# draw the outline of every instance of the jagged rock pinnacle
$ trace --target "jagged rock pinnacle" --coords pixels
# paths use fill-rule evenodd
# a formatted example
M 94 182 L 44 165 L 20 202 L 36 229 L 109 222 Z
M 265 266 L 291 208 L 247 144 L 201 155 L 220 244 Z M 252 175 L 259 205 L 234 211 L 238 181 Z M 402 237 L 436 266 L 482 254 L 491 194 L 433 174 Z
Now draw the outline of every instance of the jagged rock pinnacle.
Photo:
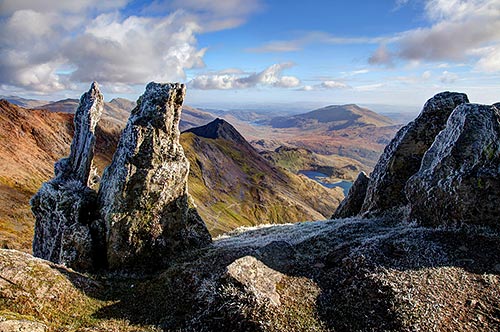
M 41 188 L 33 197 L 30 202 L 36 220 L 33 244 L 33 251 L 34 255 L 51 261 L 79 269 L 88 269 L 94 266 L 94 251 L 95 247 L 91 227 L 92 221 L 96 212 L 96 193 L 88 187 L 89 177 L 93 159 L 95 140 L 95 127 L 100 118 L 103 108 L 103 97 L 95 81 L 88 91 L 82 95 L 74 120 L 75 132 L 71 146 L 70 157 L 59 160 L 55 165 L 55 178 L 43 184 Z
M 185 91 L 184 84 L 169 84 L 149 83 L 143 95 L 139 98 L 122 135 L 111 165 L 104 171 L 99 192 L 99 205 L 106 233 L 108 265 L 111 269 L 130 268 L 157 268 L 167 263 L 179 251 L 190 248 L 202 246 L 210 242 L 210 236 L 205 225 L 194 209 L 188 206 L 187 178 L 189 170 L 189 163 L 179 142 L 180 133 L 178 128 Z
M 418 171 L 423 155 L 431 145 L 439 132 L 444 129 L 447 120 L 452 111 L 459 105 L 469 102 L 466 94 L 450 92 L 443 92 L 436 95 L 427 101 L 418 117 L 400 130 L 395 137 L 385 149 L 371 175 L 361 213 L 375 215 L 388 212 L 392 209 L 396 209 L 407 204 L 406 198 L 404 194 L 404 187 L 408 179 Z

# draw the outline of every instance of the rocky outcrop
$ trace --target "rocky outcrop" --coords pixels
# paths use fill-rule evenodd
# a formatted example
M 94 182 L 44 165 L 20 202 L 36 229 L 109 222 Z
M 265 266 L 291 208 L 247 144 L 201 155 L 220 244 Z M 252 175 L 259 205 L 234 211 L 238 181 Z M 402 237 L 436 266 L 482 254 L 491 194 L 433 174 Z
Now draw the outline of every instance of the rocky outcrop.
M 348 194 L 346 197 L 341 203 L 331 218 L 333 219 L 350 217 L 358 215 L 360 211 L 365 198 L 368 185 L 370 179 L 365 172 L 360 172 L 357 178 L 350 189 Z
M 464 223 L 485 225 L 499 227 L 500 206 L 498 203 L 500 199 L 500 111 L 494 106 L 471 104 L 464 104 L 456 108 L 449 118 L 445 129 L 439 134 L 431 147 L 425 154 L 419 171 L 410 178 L 406 186 L 406 196 L 410 205 L 410 218 L 418 220 L 421 224 L 435 226 L 450 223 Z
M 467 95 L 460 93 L 444 92 L 436 95 L 427 101 L 418 117 L 400 130 L 395 137 L 385 149 L 371 175 L 361 213 L 367 215 L 380 215 L 408 204 L 404 193 L 404 188 L 407 180 L 418 171 L 423 155 L 430 147 L 438 133 L 443 130 L 450 114 L 457 106 L 468 102 Z
M 98 84 L 93 82 L 89 91 L 82 95 L 74 120 L 75 130 L 69 157 L 59 160 L 54 167 L 55 178 L 43 184 L 41 189 L 34 195 L 30 202 L 36 220 L 33 244 L 33 251 L 34 255 L 51 261 L 79 269 L 87 269 L 93 267 L 97 239 L 99 231 L 92 222 L 95 218 L 96 208 L 96 194 L 89 186 L 89 176 L 91 172 L 95 141 L 95 127 L 101 115 L 103 108 L 103 97 L 99 90 Z
M 200 247 L 209 243 L 211 239 L 205 225 L 194 208 L 189 207 L 187 187 L 187 178 L 189 170 L 189 163 L 178 140 L 180 133 L 178 128 L 185 91 L 185 86 L 181 84 L 164 84 L 150 83 L 138 101 L 123 132 L 111 165 L 104 171 L 99 192 L 99 204 L 103 222 L 106 230 L 107 256 L 109 267 L 115 269 L 120 268 L 159 267 L 166 264 L 174 255 L 187 248 Z

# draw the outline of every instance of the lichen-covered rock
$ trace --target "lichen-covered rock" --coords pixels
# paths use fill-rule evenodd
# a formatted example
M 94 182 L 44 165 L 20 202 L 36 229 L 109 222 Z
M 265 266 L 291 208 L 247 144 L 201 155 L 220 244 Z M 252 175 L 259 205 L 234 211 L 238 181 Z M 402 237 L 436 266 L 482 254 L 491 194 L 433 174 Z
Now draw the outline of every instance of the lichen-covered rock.
M 450 114 L 457 106 L 468 102 L 467 96 L 461 93 L 447 92 L 442 92 L 427 101 L 418 117 L 400 130 L 392 141 L 385 149 L 371 175 L 361 213 L 365 215 L 380 215 L 391 211 L 407 204 L 406 198 L 404 194 L 404 188 L 407 180 L 418 171 L 423 155 L 430 147 L 438 133 L 443 130 Z
M 357 178 L 350 189 L 348 194 L 345 198 L 341 203 L 331 218 L 333 219 L 342 218 L 346 218 L 358 215 L 360 211 L 364 201 L 369 181 L 369 177 L 367 176 L 365 172 L 360 172 Z
M 465 104 L 456 108 L 449 118 L 445 129 L 439 134 L 431 147 L 425 154 L 419 171 L 409 179 L 406 188 L 406 196 L 410 204 L 410 217 L 417 220 L 424 225 L 440 225 L 450 223 L 464 223 L 486 225 L 496 227 L 500 226 L 500 154 L 500 112 L 496 107 L 476 104 Z
M 276 285 L 280 282 L 283 277 L 283 274 L 270 268 L 252 256 L 245 256 L 234 261 L 234 262 L 227 266 L 227 276 L 238 282 L 244 287 L 245 291 L 252 295 L 258 303 L 268 303 L 276 306 L 280 305 L 280 296 L 277 292 Z
M 113 269 L 128 268 L 157 268 L 166 264 L 177 252 L 190 248 L 200 247 L 209 243 L 211 239 L 205 225 L 195 210 L 188 205 L 187 178 L 189 170 L 189 163 L 179 142 L 180 133 L 178 128 L 186 86 L 179 84 L 167 84 L 149 83 L 144 94 L 139 98 L 124 130 L 111 164 L 104 172 L 99 191 L 99 200 L 100 210 L 106 232 L 108 266 Z
M 101 115 L 103 108 L 103 97 L 99 90 L 98 84 L 93 82 L 89 91 L 83 94 L 74 118 L 75 132 L 71 147 L 70 157 L 59 160 L 55 165 L 55 178 L 43 184 L 41 188 L 33 197 L 30 202 L 35 219 L 35 231 L 33 243 L 33 252 L 35 256 L 78 269 L 88 269 L 94 266 L 94 257 L 97 253 L 93 239 L 99 237 L 92 222 L 95 218 L 97 206 L 97 193 L 88 187 L 94 151 L 95 139 L 95 127 Z

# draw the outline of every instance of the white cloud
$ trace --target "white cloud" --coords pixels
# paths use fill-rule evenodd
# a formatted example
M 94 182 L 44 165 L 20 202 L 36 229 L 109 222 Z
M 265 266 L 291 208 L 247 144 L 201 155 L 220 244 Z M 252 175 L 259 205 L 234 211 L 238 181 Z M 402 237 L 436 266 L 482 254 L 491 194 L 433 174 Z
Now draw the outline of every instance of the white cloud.
M 323 90 L 342 89 L 346 89 L 350 88 L 350 86 L 344 83 L 339 81 L 329 80 L 325 80 L 318 84 L 314 85 L 306 85 L 298 89 L 300 91 L 304 91 Z
M 321 87 L 325 88 L 326 89 L 341 89 L 349 87 L 345 83 L 334 81 L 328 80 L 321 83 Z
M 188 84 L 192 88 L 205 90 L 214 89 L 224 90 L 231 89 L 243 89 L 252 88 L 260 85 L 265 86 L 271 86 L 285 88 L 297 87 L 300 83 L 299 79 L 293 76 L 283 76 L 282 72 L 294 65 L 290 63 L 282 63 L 280 64 L 274 64 L 260 72 L 244 75 L 240 73 L 227 73 L 227 71 L 216 73 L 212 73 L 204 75 L 200 75 L 192 79 Z
M 249 16 L 259 11 L 263 6 L 261 0 L 226 0 L 222 1 L 204 0 L 155 0 L 143 11 L 156 15 L 174 10 L 180 10 L 192 13 L 192 17 L 204 32 L 216 31 L 233 28 L 239 26 L 245 22 Z
M 98 0 L 78 0 L 70 1 L 48 0 L 2 0 L 0 4 L 0 84 L 7 87 L 46 92 L 74 88 L 76 83 L 87 83 L 96 79 L 107 86 L 143 84 L 153 80 L 164 81 L 185 80 L 187 69 L 203 67 L 206 49 L 198 47 L 197 35 L 204 31 L 223 29 L 239 25 L 250 15 L 260 8 L 260 0 L 232 0 L 216 2 L 206 0 L 154 1 L 149 9 L 163 6 L 164 12 L 137 11 L 135 16 L 124 17 L 119 10 L 131 0 L 102 1 Z M 280 77 L 280 81 L 272 82 L 277 86 L 299 85 L 294 77 Z
M 496 45 L 494 46 L 488 47 L 481 49 L 475 50 L 481 55 L 479 60 L 476 65 L 476 69 L 481 71 L 488 72 L 500 71 L 500 45 Z
M 365 37 L 341 37 L 320 31 L 310 31 L 295 39 L 285 40 L 277 40 L 269 42 L 254 48 L 247 49 L 247 51 L 257 53 L 287 52 L 298 51 L 311 44 L 374 44 L 385 41 L 387 37 L 377 37 L 373 38 Z
M 368 91 L 372 91 L 380 89 L 380 88 L 385 86 L 385 84 L 381 83 L 377 83 L 375 84 L 363 85 L 354 87 L 354 90 L 358 91 L 362 91 L 364 92 Z
M 422 78 L 422 79 L 426 80 L 430 79 L 432 75 L 431 71 L 427 70 L 428 71 L 424 71 L 421 76 Z
M 455 82 L 459 77 L 458 75 L 452 72 L 444 71 L 440 77 L 439 76 L 439 80 L 443 83 L 447 84 L 451 84 Z
M 1 15 L 9 15 L 19 10 L 31 10 L 42 13 L 51 12 L 79 13 L 83 10 L 90 8 L 98 8 L 107 10 L 119 8 L 125 5 L 130 0 L 108 0 L 104 1 L 100 0 L 69 0 L 64 1 L 58 0 L 2 0 L 0 3 L 0 11 Z
M 489 55 L 470 56 L 474 51 L 488 46 L 496 48 L 500 43 L 500 1 L 496 0 L 427 0 L 425 7 L 427 17 L 432 22 L 432 26 L 425 28 L 420 28 L 400 33 L 392 40 L 394 52 L 388 53 L 383 44 L 369 59 L 370 64 L 389 64 L 396 58 L 412 61 L 458 61 L 471 60 L 478 63 L 478 68 L 485 68 L 496 71 L 500 70 L 500 65 Z

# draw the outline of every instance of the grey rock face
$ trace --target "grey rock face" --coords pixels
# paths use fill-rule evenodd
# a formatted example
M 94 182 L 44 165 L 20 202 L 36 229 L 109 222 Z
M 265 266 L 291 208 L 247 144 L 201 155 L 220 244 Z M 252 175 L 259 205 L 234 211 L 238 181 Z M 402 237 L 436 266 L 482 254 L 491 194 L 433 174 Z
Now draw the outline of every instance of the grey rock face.
M 208 244 L 211 240 L 205 225 L 195 210 L 189 207 L 187 187 L 187 178 L 189 170 L 189 163 L 179 142 L 180 133 L 178 128 L 186 86 L 179 84 L 165 84 L 149 83 L 144 94 L 139 98 L 122 135 L 111 165 L 104 171 L 99 192 L 99 204 L 106 234 L 108 265 L 112 269 L 145 267 L 154 268 L 166 264 L 173 254 L 183 249 L 198 247 Z
M 93 239 L 96 235 L 92 223 L 96 210 L 96 193 L 88 187 L 94 151 L 95 139 L 95 127 L 101 115 L 103 108 L 103 98 L 95 81 L 91 86 L 89 91 L 83 94 L 74 119 L 75 133 L 71 146 L 70 157 L 59 160 L 55 165 L 55 178 L 43 184 L 41 189 L 33 197 L 30 202 L 36 220 L 33 247 L 33 255 L 78 269 L 87 269 L 93 267 L 94 246 Z
M 341 203 L 331 218 L 333 219 L 342 218 L 346 218 L 358 215 L 360 211 L 366 195 L 368 184 L 370 179 L 365 172 L 361 172 L 351 187 L 347 196 Z
M 446 127 L 437 137 L 431 147 L 424 156 L 420 170 L 410 178 L 406 186 L 406 196 L 410 204 L 410 217 L 425 225 L 438 225 L 455 222 L 493 226 L 498 228 L 500 219 L 500 207 L 498 203 L 500 199 L 500 112 L 496 107 L 483 105 L 467 104 L 456 108 L 448 120 Z
M 392 141 L 385 149 L 371 175 L 361 213 L 365 215 L 378 215 L 406 205 L 407 201 L 404 192 L 404 187 L 408 179 L 418 171 L 423 155 L 430 147 L 438 133 L 443 130 L 450 114 L 457 106 L 468 102 L 467 95 L 460 93 L 444 92 L 436 95 L 427 101 L 418 117 L 400 130 Z

